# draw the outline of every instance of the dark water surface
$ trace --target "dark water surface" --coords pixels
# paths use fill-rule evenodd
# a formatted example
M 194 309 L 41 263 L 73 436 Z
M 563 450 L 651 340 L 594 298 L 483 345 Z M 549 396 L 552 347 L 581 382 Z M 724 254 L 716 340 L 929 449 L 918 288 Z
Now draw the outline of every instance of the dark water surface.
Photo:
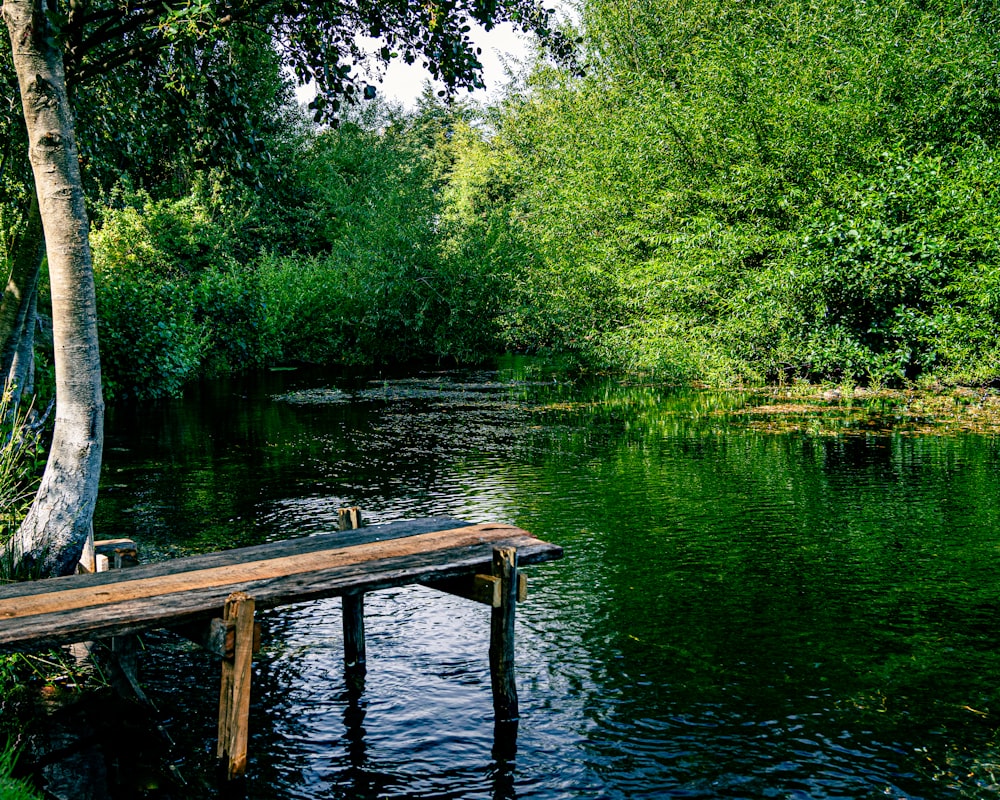
M 133 536 L 150 559 L 332 531 L 338 506 L 360 505 L 371 522 L 437 515 L 516 524 L 566 548 L 565 560 L 530 569 L 530 599 L 518 608 L 518 670 L 522 718 L 514 763 L 495 760 L 488 662 L 488 610 L 428 589 L 410 588 L 372 594 L 367 601 L 369 674 L 360 704 L 351 703 L 344 685 L 339 600 L 317 602 L 264 613 L 265 642 L 254 667 L 248 795 L 257 798 L 989 798 L 1000 758 L 996 737 L 1000 657 L 1000 442 L 988 437 L 785 433 L 749 426 L 745 416 L 727 413 L 746 400 L 738 395 L 554 381 L 509 360 L 496 371 L 432 373 L 372 380 L 293 371 L 206 384 L 175 403 L 111 409 L 97 535 Z M 188 783 L 177 797 L 211 797 L 218 664 L 162 633 L 144 660 L 144 681 L 177 745 L 171 757 Z

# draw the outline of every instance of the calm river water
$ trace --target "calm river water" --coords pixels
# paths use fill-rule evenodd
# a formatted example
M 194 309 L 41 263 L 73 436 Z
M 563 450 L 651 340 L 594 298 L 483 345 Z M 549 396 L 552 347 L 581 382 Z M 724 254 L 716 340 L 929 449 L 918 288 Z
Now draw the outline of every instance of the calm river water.
M 749 401 L 742 395 L 591 382 L 580 386 L 510 360 L 495 369 L 370 378 L 291 371 L 203 384 L 178 401 L 110 410 L 98 536 L 133 536 L 149 559 L 332 531 L 338 506 L 360 505 L 372 523 L 433 515 L 514 523 L 566 548 L 565 560 L 529 569 L 530 597 L 518 610 L 518 672 L 522 717 L 515 760 L 494 759 L 486 609 L 420 587 L 373 593 L 367 601 L 369 675 L 360 703 L 351 703 L 342 675 L 339 600 L 317 602 L 266 613 L 264 646 L 254 665 L 248 794 L 253 798 L 923 798 L 991 797 L 1000 766 L 997 726 L 1000 656 L 1000 441 L 986 437 L 793 430 L 739 410 Z M 211 797 L 218 665 L 199 652 L 159 633 L 144 661 L 144 682 L 177 746 L 167 755 L 188 783 L 172 797 Z

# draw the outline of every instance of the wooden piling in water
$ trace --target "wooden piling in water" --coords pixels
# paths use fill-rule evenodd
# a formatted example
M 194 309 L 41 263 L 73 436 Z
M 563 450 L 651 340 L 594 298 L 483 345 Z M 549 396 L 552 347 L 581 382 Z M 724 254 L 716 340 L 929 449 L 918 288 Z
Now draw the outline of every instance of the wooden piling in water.
M 517 554 L 515 548 L 494 548 L 492 574 L 501 581 L 500 605 L 491 609 L 491 633 L 489 655 L 495 718 L 497 722 L 516 720 L 519 716 L 518 700 L 516 687 L 514 650 L 515 636 L 515 614 L 519 585 L 517 566 Z
M 366 651 L 364 621 L 364 593 L 359 593 L 347 594 L 342 597 L 343 615 L 344 659 L 346 671 L 354 675 L 364 675 L 366 671 Z
M 364 619 L 364 593 L 349 593 L 342 597 L 343 636 L 344 644 L 344 661 L 349 683 L 363 677 L 366 673 L 366 649 Z M 352 530 L 362 527 L 364 523 L 359 507 L 338 509 L 338 526 L 341 531 Z
M 254 640 L 254 599 L 243 592 L 234 592 L 227 598 L 224 611 L 224 621 L 234 623 L 234 649 L 232 657 L 223 657 L 220 699 L 217 756 L 223 766 L 227 780 L 239 778 L 246 774 L 251 668 Z
M 359 507 L 350 507 L 348 508 L 342 508 L 338 509 L 338 526 L 340 531 L 352 530 L 360 528 L 365 524 Z
M 106 642 L 109 653 L 104 665 L 109 673 L 110 683 L 123 696 L 131 696 L 143 704 L 155 710 L 156 706 L 144 692 L 138 678 L 138 655 L 141 648 L 138 636 L 133 633 L 112 637 Z M 131 567 L 138 564 L 137 546 L 132 539 L 120 538 L 116 539 L 90 541 L 88 548 L 90 552 L 86 557 L 91 560 L 97 572 L 103 572 Z

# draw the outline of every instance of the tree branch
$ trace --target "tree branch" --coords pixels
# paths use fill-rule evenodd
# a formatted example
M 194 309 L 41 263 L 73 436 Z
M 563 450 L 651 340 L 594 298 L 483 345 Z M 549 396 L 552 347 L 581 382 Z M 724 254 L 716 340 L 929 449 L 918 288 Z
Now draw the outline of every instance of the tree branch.
M 75 83 L 84 83 L 98 76 L 132 61 L 156 53 L 173 41 L 158 30 L 149 30 L 145 40 L 128 44 L 116 49 L 89 63 L 81 63 L 83 56 L 110 42 L 141 30 L 152 23 L 162 12 L 163 4 L 153 4 L 142 8 L 141 13 L 130 15 L 127 20 L 117 27 L 106 24 L 93 33 L 84 41 L 73 77 Z M 201 25 L 206 34 L 212 27 L 225 27 L 244 20 L 266 7 L 243 3 L 238 6 L 226 3 L 219 8 L 220 16 L 212 22 Z

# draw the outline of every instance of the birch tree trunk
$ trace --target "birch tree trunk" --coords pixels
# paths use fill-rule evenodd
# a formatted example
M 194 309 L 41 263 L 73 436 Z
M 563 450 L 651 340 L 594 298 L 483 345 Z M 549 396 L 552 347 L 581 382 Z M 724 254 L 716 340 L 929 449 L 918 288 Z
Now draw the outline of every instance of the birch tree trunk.
M 36 272 L 35 281 L 28 296 L 24 301 L 24 310 L 22 322 L 17 339 L 17 349 L 14 353 L 7 375 L 7 383 L 10 393 L 10 402 L 13 407 L 17 407 L 25 396 L 31 398 L 34 393 L 35 363 L 34 357 L 35 329 L 37 322 L 38 273 Z
M 25 355 L 29 355 L 34 342 L 35 304 L 41 263 L 45 253 L 43 232 L 36 192 L 32 197 L 26 227 L 15 246 L 11 270 L 0 306 L 0 380 L 6 380 L 5 389 L 11 393 L 11 403 L 16 405 L 26 387 L 29 377 L 29 359 L 25 359 Z
M 96 320 L 96 307 L 88 229 L 72 115 L 66 92 L 62 55 L 45 15 L 44 0 L 4 0 L 3 13 L 10 36 L 29 142 L 29 151 L 45 238 L 51 288 L 56 389 L 56 416 L 54 438 L 41 484 L 28 516 L 6 548 L 25 571 L 42 576 L 72 573 L 91 530 L 102 456 L 104 407 L 102 396 Z

